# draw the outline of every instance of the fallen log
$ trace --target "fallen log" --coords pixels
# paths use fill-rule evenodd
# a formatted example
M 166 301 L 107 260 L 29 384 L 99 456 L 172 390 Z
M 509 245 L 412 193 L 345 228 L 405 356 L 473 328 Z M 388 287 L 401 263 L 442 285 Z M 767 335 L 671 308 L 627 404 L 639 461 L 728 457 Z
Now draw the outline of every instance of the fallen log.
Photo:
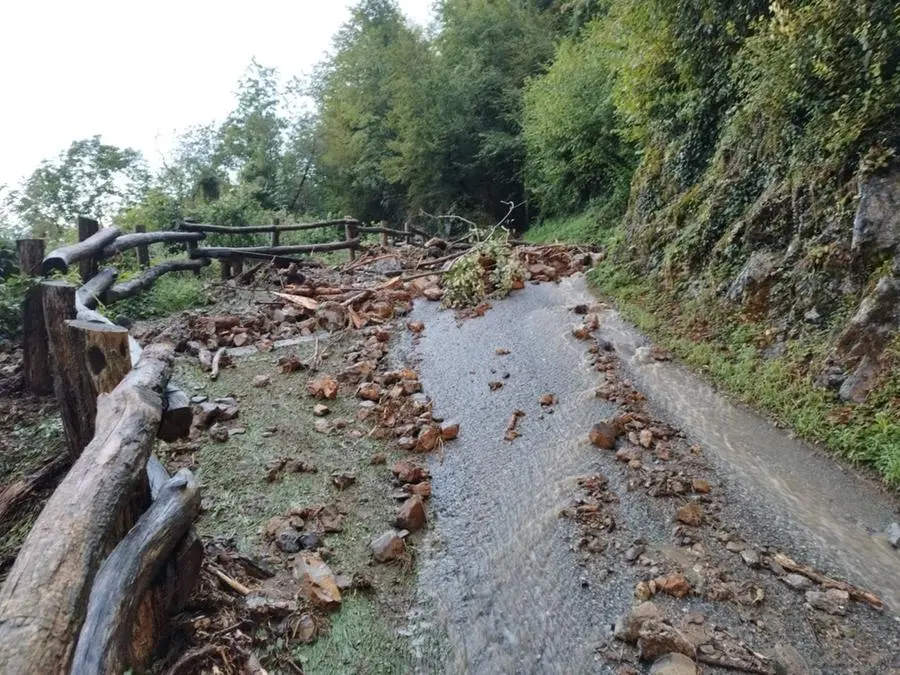
M 82 624 L 90 590 L 101 561 L 124 535 L 120 523 L 146 479 L 146 466 L 162 415 L 164 389 L 174 367 L 172 345 L 153 345 L 144 350 L 140 362 L 111 393 L 97 400 L 96 434 L 51 497 L 30 532 L 0 592 L 0 660 L 5 674 L 16 675 L 68 672 L 71 645 Z
M 114 268 L 105 268 L 83 285 L 76 292 L 76 299 L 79 304 L 90 309 L 94 309 L 107 291 L 112 287 L 118 276 L 118 271 Z
M 772 560 L 786 570 L 806 577 L 827 589 L 831 588 L 845 591 L 854 601 L 866 603 L 877 609 L 883 609 L 884 605 L 882 600 L 872 593 L 846 582 L 833 579 L 818 571 L 805 565 L 798 563 L 782 553 L 774 553 Z
M 205 234 L 201 232 L 158 231 L 147 233 L 138 233 L 122 235 L 103 249 L 102 254 L 104 258 L 108 258 L 126 250 L 155 243 L 164 243 L 195 242 L 205 239 Z
M 241 227 L 223 226 L 200 223 L 190 223 L 184 222 L 179 225 L 179 230 L 189 232 L 217 233 L 238 235 L 258 233 L 270 233 L 319 229 L 330 227 L 343 226 L 348 223 L 360 224 L 356 219 L 342 219 L 310 223 L 248 226 Z
M 160 277 L 167 273 L 179 271 L 198 270 L 206 266 L 210 263 L 209 259 L 186 259 L 184 260 L 172 260 L 161 263 L 145 271 L 139 275 L 123 283 L 113 286 L 107 293 L 108 302 L 113 303 L 119 300 L 135 295 L 139 292 L 148 288 Z
M 279 256 L 283 254 L 325 252 L 359 248 L 361 240 L 357 237 L 349 240 L 339 241 L 320 244 L 293 245 L 273 247 L 269 246 L 233 248 L 227 247 L 207 247 L 194 249 L 191 253 L 192 257 L 203 258 L 236 258 L 249 257 L 253 254 L 260 254 L 267 257 L 274 256 Z
M 182 469 L 161 488 L 157 498 L 102 564 L 96 575 L 85 618 L 72 661 L 71 672 L 85 675 L 123 672 L 136 664 L 132 651 L 132 632 L 141 601 L 157 573 L 161 571 L 199 513 L 200 493 L 196 480 L 188 470 Z
M 66 274 L 71 264 L 94 257 L 99 257 L 105 247 L 114 241 L 121 233 L 117 227 L 102 229 L 86 239 L 75 244 L 58 248 L 54 250 L 44 258 L 41 267 L 42 275 L 47 276 L 56 271 Z
M 4 487 L 0 492 L 0 522 L 20 504 L 26 500 L 36 490 L 42 487 L 67 469 L 71 463 L 71 456 L 67 453 L 63 453 L 46 463 L 33 473 L 27 475 L 19 480 Z

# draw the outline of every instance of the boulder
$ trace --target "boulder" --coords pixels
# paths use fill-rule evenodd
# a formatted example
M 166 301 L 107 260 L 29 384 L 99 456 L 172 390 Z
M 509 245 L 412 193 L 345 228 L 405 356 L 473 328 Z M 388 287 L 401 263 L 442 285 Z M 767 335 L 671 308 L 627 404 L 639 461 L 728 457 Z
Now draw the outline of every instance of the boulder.
M 397 531 L 390 530 L 384 533 L 375 539 L 370 543 L 370 549 L 376 562 L 390 562 L 404 558 L 406 548 L 404 540 Z
M 318 553 L 303 552 L 298 557 L 293 569 L 293 576 L 298 580 L 300 587 L 300 595 L 314 605 L 322 609 L 331 611 L 339 609 L 341 604 L 341 594 L 334 576 L 329 568 Z
M 868 255 L 895 251 L 900 243 L 900 171 L 895 170 L 885 174 L 861 175 L 859 179 L 859 199 L 854 221 L 851 249 L 855 254 Z

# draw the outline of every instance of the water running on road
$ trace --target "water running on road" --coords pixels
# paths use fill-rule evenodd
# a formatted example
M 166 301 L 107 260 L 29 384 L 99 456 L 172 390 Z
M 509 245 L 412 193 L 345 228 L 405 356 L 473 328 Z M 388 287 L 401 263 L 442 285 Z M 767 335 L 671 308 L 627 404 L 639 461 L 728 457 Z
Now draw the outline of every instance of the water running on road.
M 615 412 L 592 395 L 598 378 L 585 362 L 585 344 L 571 337 L 572 305 L 594 302 L 580 276 L 555 284 L 532 285 L 497 304 L 483 317 L 457 324 L 452 312 L 440 312 L 434 304 L 418 304 L 413 317 L 427 325 L 418 347 L 424 388 L 436 401 L 435 413 L 461 422 L 461 436 L 441 460 L 432 461 L 434 530 L 421 558 L 419 581 L 423 602 L 430 604 L 438 629 L 449 637 L 449 653 L 442 653 L 439 665 L 426 655 L 426 671 L 486 673 L 563 673 L 600 671 L 592 650 L 610 622 L 632 604 L 632 587 L 619 575 L 606 580 L 600 592 L 583 586 L 584 573 L 571 550 L 574 527 L 558 515 L 573 500 L 576 477 L 597 471 L 597 452 L 587 444 L 586 431 L 597 421 Z M 893 608 L 900 606 L 900 557 L 867 532 L 885 527 L 896 503 L 874 485 L 792 439 L 755 414 L 727 402 L 701 380 L 673 362 L 631 367 L 638 387 L 653 405 L 701 445 L 729 480 L 735 517 L 745 519 L 747 530 L 783 532 L 794 554 L 881 594 Z M 626 361 L 644 340 L 613 312 L 605 312 L 600 332 Z M 522 436 L 511 443 L 502 439 L 509 417 L 518 408 L 527 414 L 520 422 Z M 627 518 L 650 528 L 639 503 L 619 491 Z M 542 412 L 538 399 L 544 392 L 556 394 L 560 402 L 552 415 Z M 489 391 L 490 380 L 504 383 L 499 391 Z M 498 347 L 510 350 L 508 357 L 495 354 Z M 658 540 L 667 539 L 665 523 Z

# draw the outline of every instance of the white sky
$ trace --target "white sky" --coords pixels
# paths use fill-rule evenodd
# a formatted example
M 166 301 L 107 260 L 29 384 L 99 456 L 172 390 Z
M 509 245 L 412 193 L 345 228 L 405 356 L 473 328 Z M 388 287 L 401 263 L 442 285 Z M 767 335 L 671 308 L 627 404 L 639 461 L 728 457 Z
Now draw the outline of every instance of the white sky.
M 236 83 L 254 56 L 262 65 L 277 67 L 285 77 L 307 73 L 330 47 L 331 37 L 349 17 L 349 8 L 356 0 L 142 0 L 0 0 L 0 85 L 4 94 L 0 111 L 0 185 L 16 183 L 35 169 L 41 160 L 54 156 L 76 140 L 100 134 L 106 143 L 138 149 L 152 162 L 174 132 L 194 124 L 220 120 L 231 110 Z M 408 17 L 423 26 L 430 20 L 431 0 L 397 0 Z

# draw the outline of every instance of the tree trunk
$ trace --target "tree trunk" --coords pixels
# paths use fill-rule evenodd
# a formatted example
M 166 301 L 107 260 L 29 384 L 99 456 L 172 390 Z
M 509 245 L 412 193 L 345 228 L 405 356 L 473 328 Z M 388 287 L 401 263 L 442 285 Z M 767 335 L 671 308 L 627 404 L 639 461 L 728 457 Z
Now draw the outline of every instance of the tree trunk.
M 189 471 L 183 469 L 163 486 L 158 497 L 104 562 L 97 573 L 91 593 L 84 624 L 80 634 L 71 667 L 72 672 L 81 675 L 120 673 L 135 665 L 132 644 L 132 632 L 141 603 L 154 578 L 174 552 L 199 512 L 200 494 L 197 482 Z
M 285 254 L 325 252 L 360 248 L 360 238 L 356 238 L 349 241 L 338 241 L 320 244 L 290 245 L 275 247 L 203 247 L 198 248 L 194 251 L 194 255 L 199 258 L 229 258 L 252 257 L 244 254 L 263 254 L 267 256 L 277 256 Z
M 96 434 L 48 502 L 28 536 L 0 592 L 0 660 L 5 675 L 44 675 L 68 671 L 72 643 L 82 624 L 91 586 L 100 563 L 124 534 L 119 527 L 122 512 L 127 510 L 146 475 L 146 466 L 161 418 L 164 389 L 172 370 L 173 357 L 171 345 L 153 345 L 144 351 L 140 362 L 111 393 L 99 398 Z
M 100 256 L 95 252 L 90 255 L 83 258 L 79 261 L 79 269 L 82 282 L 85 283 L 92 279 L 97 273 Z M 95 220 L 79 216 L 77 219 L 77 225 L 79 242 L 84 242 L 99 232 L 99 223 Z
M 58 248 L 54 250 L 44 258 L 41 268 L 41 273 L 46 277 L 56 270 L 64 274 L 68 273 L 69 267 L 72 263 L 86 260 L 93 257 L 98 258 L 102 255 L 102 250 L 121 234 L 117 228 L 104 228 L 85 240 L 75 244 Z M 89 280 L 82 275 L 83 282 Z

